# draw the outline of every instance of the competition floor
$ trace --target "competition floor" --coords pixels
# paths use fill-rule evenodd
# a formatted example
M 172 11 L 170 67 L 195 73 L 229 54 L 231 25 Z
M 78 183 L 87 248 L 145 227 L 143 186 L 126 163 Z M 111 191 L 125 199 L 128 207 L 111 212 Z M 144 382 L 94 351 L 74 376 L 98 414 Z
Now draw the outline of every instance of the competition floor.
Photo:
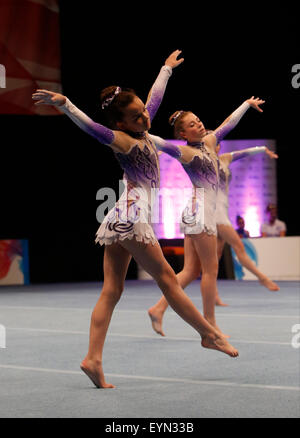
M 199 335 L 170 309 L 166 313 L 164 327 L 167 338 L 162 338 L 152 331 L 147 310 L 161 295 L 154 281 L 126 281 L 126 288 L 113 316 L 104 350 L 104 369 L 108 383 L 116 384 L 116 389 L 97 389 L 78 367 L 87 350 L 90 315 L 99 293 L 100 284 L 63 284 L 0 288 L 0 324 L 6 328 L 6 348 L 0 348 L 0 418 L 86 418 L 90 417 L 105 418 L 290 418 L 300 417 L 300 348 L 295 348 L 300 342 L 300 336 L 292 332 L 292 328 L 300 330 L 299 310 L 299 282 L 280 282 L 281 290 L 275 293 L 269 292 L 257 283 L 225 280 L 219 281 L 219 293 L 229 307 L 216 308 L 217 322 L 224 332 L 231 335 L 230 341 L 239 351 L 240 357 L 234 359 L 215 351 L 201 348 Z M 202 306 L 199 291 L 199 282 L 194 282 L 185 290 L 202 312 Z

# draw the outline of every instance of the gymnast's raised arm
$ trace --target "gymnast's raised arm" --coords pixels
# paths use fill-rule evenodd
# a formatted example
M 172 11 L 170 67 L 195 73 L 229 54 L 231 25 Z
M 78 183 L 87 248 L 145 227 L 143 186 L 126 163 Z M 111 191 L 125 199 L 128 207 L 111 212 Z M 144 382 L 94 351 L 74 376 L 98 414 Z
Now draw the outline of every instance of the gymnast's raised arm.
M 213 133 L 206 136 L 205 142 L 210 141 L 215 136 L 214 142 L 215 146 L 238 124 L 240 120 L 249 108 L 252 107 L 258 111 L 263 113 L 263 111 L 259 106 L 266 102 L 258 98 L 254 98 L 254 96 L 248 99 L 229 116 L 225 120 L 217 129 L 213 131 Z
M 152 121 L 162 101 L 165 91 L 168 80 L 172 73 L 172 70 L 181 64 L 184 60 L 183 58 L 177 59 L 181 52 L 180 50 L 176 50 L 166 59 L 165 64 L 161 69 L 159 74 L 152 87 L 148 95 L 146 107 L 149 113 L 150 119 Z
M 151 121 L 155 114 L 162 100 L 168 79 L 172 73 L 172 69 L 182 63 L 183 59 L 177 59 L 181 52 L 177 50 L 170 55 L 165 62 L 165 66 L 163 67 L 150 92 L 147 106 L 136 96 L 133 90 L 123 90 L 119 87 L 114 86 L 106 88 L 103 92 L 102 107 L 109 116 L 109 122 L 113 124 L 112 129 L 95 122 L 77 107 L 65 96 L 61 94 L 46 90 L 37 90 L 32 97 L 36 105 L 52 105 L 58 107 L 64 113 L 78 126 L 84 131 L 95 138 L 101 143 L 109 146 L 113 148 L 115 152 L 127 153 L 136 141 L 132 136 L 125 132 L 140 133 L 148 130 L 151 125 Z

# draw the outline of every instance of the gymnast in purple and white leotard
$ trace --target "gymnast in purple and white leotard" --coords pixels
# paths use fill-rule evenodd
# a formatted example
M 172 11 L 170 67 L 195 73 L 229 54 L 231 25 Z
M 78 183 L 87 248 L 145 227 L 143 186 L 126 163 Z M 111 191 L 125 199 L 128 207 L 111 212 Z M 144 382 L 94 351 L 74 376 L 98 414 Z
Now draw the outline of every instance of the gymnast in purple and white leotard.
M 109 87 L 102 92 L 102 107 L 107 114 L 111 129 L 95 122 L 77 108 L 63 95 L 45 90 L 38 90 L 32 97 L 39 104 L 48 104 L 57 106 L 82 129 L 102 143 L 111 147 L 124 171 L 126 189 L 114 208 L 107 214 L 97 233 L 96 240 L 105 245 L 103 266 L 104 272 L 104 281 L 101 294 L 92 314 L 90 329 L 89 350 L 81 365 L 82 369 L 97 387 L 111 388 L 113 385 L 106 383 L 102 363 L 102 356 L 105 339 L 114 308 L 121 297 L 129 263 L 132 257 L 153 277 L 175 311 L 201 335 L 203 347 L 218 350 L 234 358 L 238 355 L 237 351 L 199 312 L 179 285 L 175 273 L 165 259 L 148 220 L 151 210 L 149 203 L 149 191 L 159 186 L 159 170 L 157 152 L 153 141 L 148 133 L 153 118 L 160 104 L 172 69 L 182 63 L 183 59 L 177 59 L 181 51 L 174 51 L 167 60 L 152 88 L 146 105 L 131 91 L 122 90 L 118 87 Z
M 240 263 L 257 277 L 261 284 L 271 291 L 278 291 L 280 287 L 259 270 L 246 253 L 244 245 L 237 233 L 233 227 L 228 216 L 228 198 L 229 186 L 231 178 L 231 171 L 229 167 L 231 163 L 242 158 L 246 158 L 259 153 L 265 153 L 272 159 L 279 157 L 265 146 L 260 146 L 223 154 L 219 156 L 219 189 L 217 199 L 217 206 L 216 217 L 218 237 L 217 245 L 218 257 L 221 257 L 225 243 L 228 243 L 234 250 Z M 219 296 L 217 298 L 217 303 L 221 304 L 222 302 Z M 219 151 L 219 146 L 217 151 Z
M 183 289 L 201 274 L 201 290 L 203 301 L 203 310 L 205 318 L 218 329 L 215 318 L 215 305 L 218 294 L 217 287 L 218 260 L 217 255 L 217 237 L 216 218 L 217 198 L 219 182 L 219 162 L 216 151 L 217 144 L 233 129 L 250 106 L 261 112 L 259 105 L 265 102 L 252 97 L 246 101 L 236 110 L 214 131 L 208 135 L 201 120 L 194 114 L 188 111 L 178 111 L 171 116 L 170 122 L 174 127 L 174 133 L 176 137 L 187 141 L 187 145 L 176 145 L 170 144 L 163 140 L 152 136 L 160 150 L 170 154 L 180 162 L 187 173 L 193 185 L 194 192 L 182 216 L 181 228 L 185 235 L 184 244 L 184 269 L 176 275 Z M 162 318 L 168 304 L 163 296 L 148 312 L 151 319 L 153 328 L 157 333 L 164 335 L 162 328 Z
M 264 145 L 260 147 L 255 147 L 223 154 L 219 155 L 219 187 L 217 199 L 217 204 L 216 221 L 217 225 L 227 225 L 232 226 L 232 225 L 228 216 L 228 198 L 229 186 L 232 176 L 231 171 L 229 167 L 231 163 L 237 160 L 254 155 L 259 153 L 263 153 L 269 151 Z M 219 146 L 217 152 L 220 148 Z
M 118 201 L 102 220 L 101 224 L 96 234 L 96 242 L 107 245 L 135 237 L 136 241 L 155 244 L 157 241 L 151 223 L 151 212 L 152 208 L 151 201 L 151 189 L 159 188 L 160 177 L 158 156 L 156 148 L 147 131 L 137 132 L 131 132 L 127 129 L 126 133 L 123 133 L 124 141 L 129 145 L 125 151 L 112 146 L 115 156 L 124 172 L 123 179 L 125 190 Z M 61 109 L 79 126 L 102 143 L 113 146 L 118 131 L 113 131 L 93 122 L 67 99 L 66 103 Z M 170 66 L 163 66 L 161 71 L 153 86 L 144 110 L 149 112 L 149 118 L 146 122 L 145 128 L 149 129 L 148 123 L 152 121 L 160 104 L 168 80 L 172 72 Z M 126 101 L 126 94 L 131 94 L 125 91 L 119 96 L 118 89 L 115 89 L 115 101 L 117 96 Z M 113 103 L 108 102 L 112 97 L 108 97 L 103 105 L 103 109 L 111 109 Z

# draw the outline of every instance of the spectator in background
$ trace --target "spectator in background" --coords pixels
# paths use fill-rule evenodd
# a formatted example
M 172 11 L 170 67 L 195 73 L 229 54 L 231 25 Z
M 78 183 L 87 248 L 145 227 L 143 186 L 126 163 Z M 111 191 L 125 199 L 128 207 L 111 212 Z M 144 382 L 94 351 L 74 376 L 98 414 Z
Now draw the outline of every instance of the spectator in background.
M 245 221 L 244 221 L 243 217 L 242 217 L 238 215 L 236 218 L 236 223 L 238 227 L 236 230 L 236 231 L 239 235 L 242 238 L 246 238 L 250 237 L 249 233 L 248 231 L 244 229 L 245 225 Z
M 268 223 L 264 223 L 261 228 L 261 233 L 262 237 L 282 237 L 286 235 L 286 224 L 282 221 L 278 219 L 277 218 L 277 207 L 274 203 L 269 203 L 266 208 L 266 212 L 268 216 Z

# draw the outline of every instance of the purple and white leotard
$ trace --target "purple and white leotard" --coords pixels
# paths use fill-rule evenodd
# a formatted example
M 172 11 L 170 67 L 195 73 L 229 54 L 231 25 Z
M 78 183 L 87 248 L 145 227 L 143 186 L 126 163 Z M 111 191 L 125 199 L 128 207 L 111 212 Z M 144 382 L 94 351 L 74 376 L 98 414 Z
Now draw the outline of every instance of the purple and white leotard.
M 217 225 L 227 225 L 232 226 L 228 216 L 228 190 L 232 175 L 230 170 L 228 162 L 222 159 L 222 155 L 220 155 L 219 160 L 220 165 L 219 168 L 219 189 L 217 199 L 217 204 L 216 221 Z
M 243 158 L 260 153 L 265 152 L 266 148 L 264 145 L 260 147 L 255 147 L 229 153 L 225 154 L 219 156 L 219 187 L 217 199 L 217 208 L 216 219 L 217 225 L 225 225 L 232 226 L 228 214 L 228 198 L 229 186 L 231 179 L 232 175 L 229 167 L 232 162 L 237 160 Z
M 140 134 L 130 134 L 131 146 L 127 153 L 115 152 L 115 156 L 124 172 L 123 178 L 125 190 L 113 208 L 107 213 L 96 234 L 96 242 L 107 245 L 118 241 L 135 237 L 137 241 L 155 244 L 157 241 L 151 223 L 151 213 L 152 205 L 151 188 L 159 188 L 160 176 L 158 154 L 154 143 L 147 132 Z M 115 137 L 113 131 L 93 121 L 68 100 L 61 109 L 66 114 L 82 129 L 104 144 L 111 145 Z M 156 113 L 162 100 L 168 80 L 173 70 L 167 66 L 163 66 L 151 90 L 146 106 L 149 112 L 151 121 Z M 134 137 L 135 142 L 131 141 Z
M 203 232 L 216 235 L 216 207 L 218 188 L 219 161 L 217 155 L 206 147 L 204 143 L 199 143 L 188 146 L 195 148 L 194 154 L 192 160 L 188 163 L 181 163 L 184 169 L 188 175 L 193 185 L 193 195 L 188 201 L 186 206 L 182 214 L 180 229 L 184 234 L 199 234 Z M 203 190 L 198 190 L 200 188 Z

